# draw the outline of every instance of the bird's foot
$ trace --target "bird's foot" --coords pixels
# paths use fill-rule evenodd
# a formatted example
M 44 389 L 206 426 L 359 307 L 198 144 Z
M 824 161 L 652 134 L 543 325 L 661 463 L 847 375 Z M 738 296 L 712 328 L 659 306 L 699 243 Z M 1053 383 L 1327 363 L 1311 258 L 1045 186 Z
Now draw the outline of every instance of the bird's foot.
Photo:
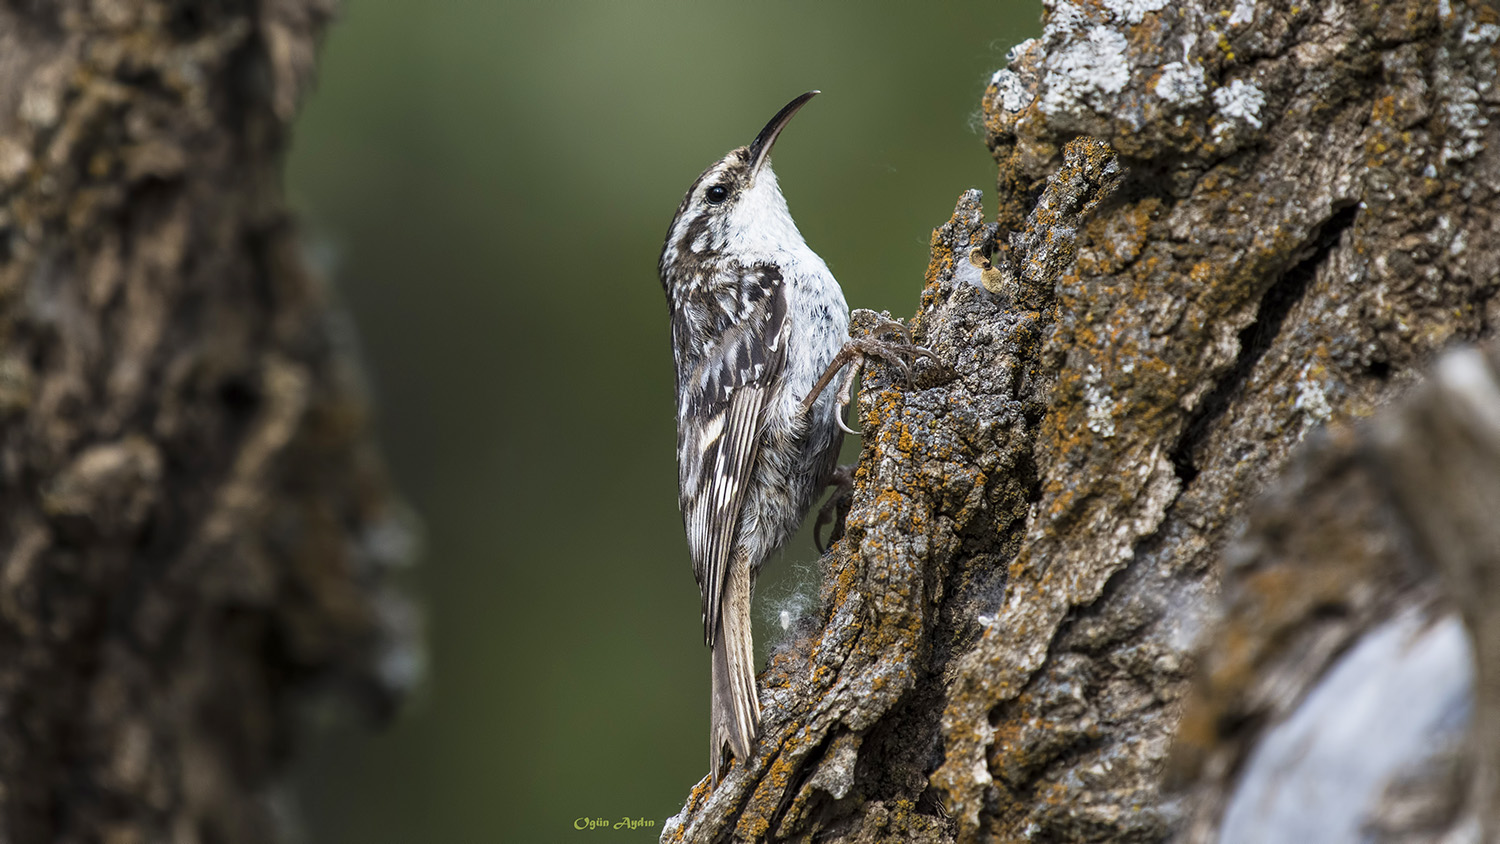
M 834 492 L 821 507 L 813 525 L 813 536 L 815 544 L 821 554 L 826 553 L 829 547 L 843 535 L 843 518 L 852 504 L 853 483 L 855 466 L 851 464 L 838 466 L 833 472 L 828 485 L 834 488 Z M 826 545 L 821 541 L 820 532 L 824 524 L 831 524 L 832 528 Z
M 875 324 L 868 329 L 869 336 L 849 339 L 835 356 L 803 401 L 801 406 L 804 413 L 809 410 L 832 380 L 843 370 L 843 375 L 837 393 L 837 423 L 841 429 L 850 434 L 860 434 L 847 425 L 844 418 L 846 409 L 852 400 L 853 385 L 864 365 L 871 358 L 876 358 L 900 370 L 909 386 L 912 382 L 912 365 L 921 356 L 937 361 L 937 357 L 931 350 L 911 342 L 910 330 L 901 322 L 867 311 L 856 311 L 856 315 L 864 321 L 874 320 Z

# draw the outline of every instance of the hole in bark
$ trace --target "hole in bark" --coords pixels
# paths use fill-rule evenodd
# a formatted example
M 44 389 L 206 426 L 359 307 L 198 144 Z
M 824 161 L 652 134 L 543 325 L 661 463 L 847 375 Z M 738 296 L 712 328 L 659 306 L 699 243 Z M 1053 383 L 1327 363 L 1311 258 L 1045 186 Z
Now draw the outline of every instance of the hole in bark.
M 1338 621 L 1348 618 L 1351 613 L 1350 607 L 1342 600 L 1327 600 L 1318 603 L 1310 608 L 1306 618 L 1310 621 Z
M 198 2 L 177 3 L 170 11 L 167 26 L 169 32 L 177 38 L 188 39 L 196 36 L 204 29 L 204 14 Z
M 1257 719 L 1253 715 L 1237 710 L 1221 713 L 1215 720 L 1215 727 L 1218 737 L 1231 737 L 1244 732 L 1248 732 Z
M 218 392 L 220 401 L 233 418 L 241 420 L 246 419 L 253 415 L 259 408 L 261 397 L 256 386 L 243 378 L 233 378 L 220 385 Z
M 1388 380 L 1392 368 L 1390 362 L 1386 361 L 1374 361 L 1368 367 L 1367 371 L 1373 377 L 1382 381 Z
M 1255 319 L 1239 333 L 1239 352 L 1235 363 L 1203 401 L 1187 426 L 1171 457 L 1175 472 L 1184 485 L 1190 484 L 1200 472 L 1192 454 L 1213 423 L 1225 412 L 1242 384 L 1248 379 L 1255 366 L 1274 342 L 1292 308 L 1302 297 L 1345 230 L 1351 226 L 1358 213 L 1358 204 L 1352 203 L 1337 208 L 1309 240 L 1310 253 L 1284 273 L 1264 294 Z
M 942 802 L 939 790 L 936 786 L 930 786 L 920 794 L 914 809 L 915 813 L 942 818 L 948 818 L 947 811 Z
M 1190 484 L 1195 480 L 1199 473 L 1191 454 L 1191 447 L 1185 447 L 1175 450 L 1171 455 L 1171 460 L 1174 468 L 1174 472 L 1184 486 Z M 1185 437 L 1185 440 L 1197 440 L 1197 435 Z

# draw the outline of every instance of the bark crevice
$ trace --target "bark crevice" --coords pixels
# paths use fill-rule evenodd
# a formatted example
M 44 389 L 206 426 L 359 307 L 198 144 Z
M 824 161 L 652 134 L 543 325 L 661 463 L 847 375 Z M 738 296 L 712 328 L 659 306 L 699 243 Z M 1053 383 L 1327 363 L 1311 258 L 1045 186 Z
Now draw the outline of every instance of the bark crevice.
M 1268 287 L 1257 308 L 1256 318 L 1242 329 L 1238 336 L 1238 353 L 1233 363 L 1187 419 L 1181 438 L 1169 457 L 1179 478 L 1186 487 L 1197 477 L 1199 470 L 1193 454 L 1201 445 L 1208 431 L 1240 396 L 1241 389 L 1265 353 L 1272 347 L 1292 309 L 1303 299 L 1317 274 L 1323 269 L 1344 232 L 1353 225 L 1358 214 L 1358 204 L 1349 201 L 1335 207 L 1330 217 L 1318 226 L 1308 241 L 1309 254 L 1288 269 Z

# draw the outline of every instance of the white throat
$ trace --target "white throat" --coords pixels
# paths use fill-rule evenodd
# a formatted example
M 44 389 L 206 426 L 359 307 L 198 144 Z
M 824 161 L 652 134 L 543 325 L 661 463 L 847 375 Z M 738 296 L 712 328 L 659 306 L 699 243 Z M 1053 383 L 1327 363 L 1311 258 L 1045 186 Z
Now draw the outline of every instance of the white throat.
M 737 200 L 726 221 L 728 229 L 731 233 L 730 252 L 748 257 L 769 258 L 776 255 L 810 253 L 811 251 L 794 222 L 770 164 L 766 162 L 756 175 L 753 183 Z

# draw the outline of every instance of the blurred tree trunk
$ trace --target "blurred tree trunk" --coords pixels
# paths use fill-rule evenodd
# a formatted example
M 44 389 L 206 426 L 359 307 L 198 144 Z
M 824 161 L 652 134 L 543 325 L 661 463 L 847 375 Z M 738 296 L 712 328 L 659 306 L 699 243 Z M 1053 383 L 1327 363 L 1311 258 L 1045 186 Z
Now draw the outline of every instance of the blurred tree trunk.
M 319 281 L 306 268 L 279 189 L 288 123 L 310 79 L 318 36 L 332 13 L 328 0 L 111 0 L 64 0 L 0 5 L 0 561 L 0 842 L 260 842 L 275 839 L 285 808 L 275 786 L 291 745 L 299 691 L 317 684 L 356 688 L 361 701 L 382 710 L 413 670 L 408 611 L 387 582 L 386 569 L 409 553 L 404 523 L 373 448 L 349 353 Z
M 983 96 L 985 136 L 999 166 L 998 219 L 987 223 L 977 191 L 962 196 L 952 220 L 937 230 L 914 331 L 945 366 L 921 365 L 910 387 L 877 366 L 861 394 L 864 446 L 844 538 L 825 559 L 821 614 L 776 654 L 761 679 L 767 718 L 758 753 L 714 791 L 700 783 L 662 840 L 972 841 L 1353 840 L 1430 840 L 1491 827 L 1496 692 L 1480 696 L 1477 742 L 1464 742 L 1473 679 L 1454 607 L 1480 639 L 1480 689 L 1493 686 L 1494 621 L 1483 614 L 1499 561 L 1484 519 L 1500 404 L 1487 402 L 1495 367 L 1471 351 L 1436 387 L 1373 427 L 1364 421 L 1414 385 L 1444 347 L 1493 335 L 1500 318 L 1500 134 L 1496 10 L 1467 0 L 1269 2 L 1235 0 L 1048 2 L 1045 35 L 1018 46 Z M 1289 765 L 1326 760 L 1325 776 Z

